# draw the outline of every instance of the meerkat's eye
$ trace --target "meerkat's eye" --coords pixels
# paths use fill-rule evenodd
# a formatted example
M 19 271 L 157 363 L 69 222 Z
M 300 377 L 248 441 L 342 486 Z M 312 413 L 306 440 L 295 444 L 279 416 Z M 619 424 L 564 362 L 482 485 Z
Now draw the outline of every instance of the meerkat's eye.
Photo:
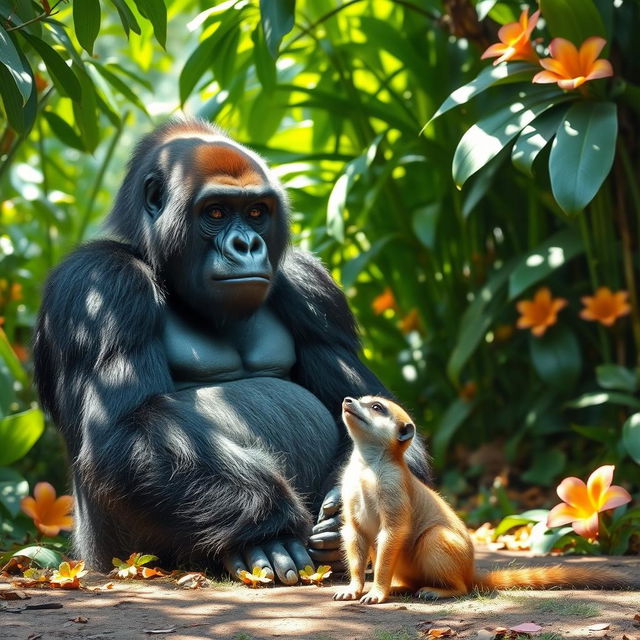
M 380 403 L 376 402 L 371 405 L 371 409 L 376 412 L 379 413 L 384 413 L 384 406 Z

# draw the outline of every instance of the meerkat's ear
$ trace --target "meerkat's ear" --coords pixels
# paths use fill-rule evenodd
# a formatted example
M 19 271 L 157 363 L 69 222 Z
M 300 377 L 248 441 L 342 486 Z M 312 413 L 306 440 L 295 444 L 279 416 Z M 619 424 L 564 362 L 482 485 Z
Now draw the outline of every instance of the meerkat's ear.
M 399 427 L 398 432 L 398 436 L 397 438 L 399 442 L 403 442 L 409 440 L 413 438 L 415 434 L 415 428 L 414 424 L 410 423 L 404 423 Z

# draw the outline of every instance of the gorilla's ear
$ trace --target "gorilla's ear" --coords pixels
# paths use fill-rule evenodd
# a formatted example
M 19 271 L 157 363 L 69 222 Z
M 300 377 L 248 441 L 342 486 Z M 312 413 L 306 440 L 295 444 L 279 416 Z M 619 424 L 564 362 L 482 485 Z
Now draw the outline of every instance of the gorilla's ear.
M 401 425 L 398 430 L 398 434 L 397 438 L 399 442 L 403 442 L 409 440 L 413 438 L 415 434 L 415 428 L 414 424 L 410 423 L 405 423 Z
M 151 217 L 155 219 L 161 211 L 163 204 L 163 193 L 161 184 L 157 177 L 149 174 L 144 181 L 144 208 Z

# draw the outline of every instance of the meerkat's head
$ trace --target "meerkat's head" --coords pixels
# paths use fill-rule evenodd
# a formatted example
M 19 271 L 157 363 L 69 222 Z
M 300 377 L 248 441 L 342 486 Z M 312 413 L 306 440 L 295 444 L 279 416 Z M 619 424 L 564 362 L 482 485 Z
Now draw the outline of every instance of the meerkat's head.
M 358 399 L 347 397 L 343 400 L 342 409 L 342 418 L 353 441 L 358 445 L 373 445 L 402 453 L 408 447 L 416 432 L 415 427 L 409 415 L 397 404 L 387 399 L 377 396 L 365 396 Z

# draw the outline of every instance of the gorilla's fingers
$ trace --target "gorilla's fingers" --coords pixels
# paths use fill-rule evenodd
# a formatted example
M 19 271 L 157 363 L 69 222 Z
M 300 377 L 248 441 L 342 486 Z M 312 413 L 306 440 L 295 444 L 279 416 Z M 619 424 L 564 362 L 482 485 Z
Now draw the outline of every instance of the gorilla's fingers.
M 325 550 L 320 550 L 309 548 L 308 552 L 312 559 L 318 564 L 337 564 L 342 562 L 342 554 L 339 549 Z
M 285 543 L 285 548 L 294 562 L 298 570 L 303 569 L 307 566 L 314 568 L 314 564 L 305 547 L 299 540 L 292 540 Z
M 231 576 L 234 579 L 239 579 L 238 574 L 239 571 L 248 569 L 244 560 L 240 554 L 233 552 L 224 556 L 223 560 L 223 564 L 226 570 Z
M 273 579 L 274 575 L 273 568 L 262 547 L 251 547 L 245 551 L 245 560 L 250 572 L 256 567 L 261 569 L 267 567 L 267 572 L 266 577 Z
M 309 547 L 316 549 L 336 549 L 340 547 L 341 537 L 340 532 L 328 531 L 320 534 L 312 535 L 309 540 Z
M 298 580 L 298 573 L 294 562 L 287 551 L 281 543 L 277 542 L 273 542 L 265 545 L 265 550 L 280 581 L 284 584 L 289 585 L 296 584 Z
M 338 531 L 341 526 L 342 522 L 340 516 L 335 516 L 325 520 L 320 523 L 315 525 L 312 529 L 312 535 L 314 536 L 318 534 L 330 531 Z
M 340 508 L 341 504 L 341 491 L 339 487 L 334 487 L 326 494 L 321 507 L 318 518 L 318 523 L 336 514 Z

